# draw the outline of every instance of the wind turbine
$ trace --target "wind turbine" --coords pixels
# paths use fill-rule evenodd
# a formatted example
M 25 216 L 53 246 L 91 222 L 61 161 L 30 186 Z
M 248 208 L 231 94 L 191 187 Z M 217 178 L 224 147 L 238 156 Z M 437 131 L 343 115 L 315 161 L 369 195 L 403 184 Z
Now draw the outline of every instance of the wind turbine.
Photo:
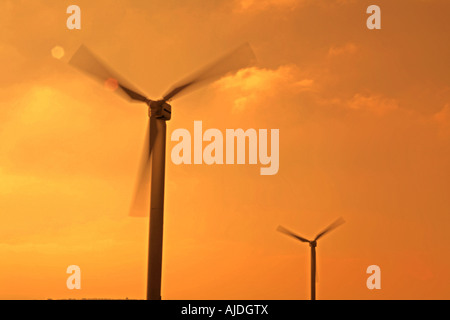
M 148 98 L 127 81 L 113 71 L 84 45 L 80 47 L 70 60 L 69 64 L 92 76 L 103 84 L 107 88 L 121 95 L 131 101 L 145 103 L 148 107 L 149 120 L 147 130 L 142 160 L 139 168 L 138 179 L 129 215 L 136 216 L 142 216 L 142 208 L 146 202 L 146 198 L 150 195 L 150 217 L 147 290 L 147 300 L 161 300 L 161 278 L 163 234 L 165 163 L 166 149 L 166 121 L 171 120 L 171 106 L 167 103 L 176 97 L 207 84 L 229 73 L 249 66 L 255 60 L 255 56 L 249 44 L 243 44 L 236 49 L 176 84 L 159 100 L 152 100 Z
M 316 300 L 316 252 L 317 240 L 334 229 L 346 222 L 341 218 L 339 218 L 317 235 L 312 241 L 298 235 L 288 230 L 281 226 L 278 227 L 277 230 L 302 242 L 308 242 L 311 248 L 311 300 Z

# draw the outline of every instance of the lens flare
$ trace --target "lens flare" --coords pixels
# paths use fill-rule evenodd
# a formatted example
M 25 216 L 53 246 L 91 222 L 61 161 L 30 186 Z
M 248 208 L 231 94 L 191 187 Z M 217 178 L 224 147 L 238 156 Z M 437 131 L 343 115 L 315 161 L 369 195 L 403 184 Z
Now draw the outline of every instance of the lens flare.
M 64 57 L 65 53 L 65 52 L 63 48 L 59 46 L 55 46 L 51 51 L 53 58 L 58 59 L 58 60 Z

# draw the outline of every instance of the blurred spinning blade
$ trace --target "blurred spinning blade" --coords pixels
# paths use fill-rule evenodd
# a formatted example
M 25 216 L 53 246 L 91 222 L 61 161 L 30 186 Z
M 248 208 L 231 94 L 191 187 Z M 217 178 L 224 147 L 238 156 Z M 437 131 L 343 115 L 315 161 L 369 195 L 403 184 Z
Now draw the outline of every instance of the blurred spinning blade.
M 155 136 L 154 134 L 150 136 L 151 130 L 151 123 L 150 119 L 149 119 L 146 131 L 142 154 L 137 176 L 137 182 L 134 189 L 133 198 L 130 210 L 130 216 L 137 217 L 144 217 L 148 216 L 150 189 L 151 161 L 152 148 Z
M 249 44 L 245 43 L 234 50 L 190 76 L 184 79 L 172 87 L 172 88 L 168 93 L 164 95 L 163 100 L 169 101 L 182 94 L 185 94 L 214 81 L 223 76 L 231 72 L 248 67 L 257 61 L 255 55 Z
M 277 229 L 278 231 L 283 233 L 294 238 L 303 242 L 309 242 L 307 243 L 311 242 L 305 238 L 301 237 L 302 236 L 297 235 L 292 232 L 281 226 L 280 225 Z
M 136 89 L 134 88 L 132 84 L 127 81 L 118 74 L 108 67 L 106 63 L 92 53 L 86 46 L 82 45 L 71 58 L 69 64 L 75 67 L 81 71 L 91 76 L 102 84 L 106 88 L 117 93 L 123 97 L 130 101 L 148 102 L 150 100 L 142 94 Z
M 316 241 L 317 240 L 321 237 L 327 233 L 328 233 L 344 223 L 345 223 L 345 220 L 341 217 L 339 218 L 325 229 L 320 233 L 316 236 L 314 240 Z

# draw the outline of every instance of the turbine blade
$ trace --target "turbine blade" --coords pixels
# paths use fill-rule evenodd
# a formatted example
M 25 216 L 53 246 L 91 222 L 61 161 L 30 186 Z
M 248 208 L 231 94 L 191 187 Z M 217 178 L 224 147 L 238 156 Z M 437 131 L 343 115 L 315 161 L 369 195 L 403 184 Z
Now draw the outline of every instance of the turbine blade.
M 198 89 L 200 86 L 205 85 L 231 72 L 250 66 L 256 59 L 252 49 L 248 43 L 246 43 L 212 63 L 206 66 L 197 72 L 181 81 L 172 88 L 163 98 L 165 101 L 169 101 L 182 92 L 186 93 L 191 90 Z
M 149 135 L 151 131 L 150 124 L 150 118 L 147 126 L 144 145 L 142 153 L 142 156 L 138 172 L 137 181 L 134 192 L 130 212 L 130 216 L 137 217 L 145 217 L 149 215 L 150 190 L 151 168 L 151 158 L 152 148 L 154 137 Z
M 345 223 L 345 220 L 341 217 L 339 218 L 325 229 L 315 237 L 314 241 L 318 240 L 321 237 L 327 233 L 333 230 L 344 223 Z
M 144 102 L 146 102 L 150 101 L 148 98 L 142 95 L 137 92 L 130 89 L 118 83 L 119 88 L 123 90 L 128 96 L 132 100 Z
M 142 94 L 138 92 L 138 90 L 133 88 L 133 86 L 110 68 L 99 58 L 90 51 L 86 46 L 82 45 L 70 59 L 69 64 L 75 67 L 81 71 L 89 75 L 101 83 L 104 87 L 121 95 L 129 100 L 144 102 L 148 102 L 150 100 Z
M 302 236 L 297 235 L 281 226 L 278 226 L 277 231 L 278 231 L 294 238 L 303 242 L 309 242 L 307 243 L 311 242 L 305 238 L 301 237 Z

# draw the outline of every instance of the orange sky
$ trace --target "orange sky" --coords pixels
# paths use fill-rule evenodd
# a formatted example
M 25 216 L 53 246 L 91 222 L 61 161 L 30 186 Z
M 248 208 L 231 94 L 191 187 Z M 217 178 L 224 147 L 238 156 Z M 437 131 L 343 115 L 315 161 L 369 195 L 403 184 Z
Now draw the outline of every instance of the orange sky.
M 348 222 L 318 242 L 318 299 L 449 299 L 450 149 L 449 1 L 443 0 L 418 1 L 302 0 L 85 1 L 75 1 L 82 9 L 82 31 L 69 31 L 66 27 L 66 9 L 73 1 L 4 0 L 0 1 L 0 58 L 2 65 L 0 83 L 0 299 L 92 298 L 145 298 L 148 218 L 130 218 L 128 214 L 146 123 L 146 106 L 128 104 L 79 72 L 51 56 L 51 49 L 59 44 L 69 57 L 83 42 L 154 99 L 159 98 L 174 82 L 243 42 L 249 40 L 258 58 L 257 66 L 218 81 L 174 102 L 167 135 L 179 127 L 193 131 L 193 120 L 203 120 L 203 129 L 280 129 L 280 167 L 277 176 L 260 176 L 260 165 L 174 165 L 168 156 L 166 168 L 165 228 L 162 296 L 166 299 L 309 299 L 309 247 L 275 231 L 279 224 L 310 238 L 340 215 Z M 382 30 L 371 31 L 366 28 L 366 8 L 375 3 L 382 9 Z M 66 289 L 67 267 L 74 264 L 82 267 L 81 291 Z M 381 266 L 381 291 L 366 289 L 366 268 L 373 264 Z M 167 139 L 168 152 L 176 144 Z

